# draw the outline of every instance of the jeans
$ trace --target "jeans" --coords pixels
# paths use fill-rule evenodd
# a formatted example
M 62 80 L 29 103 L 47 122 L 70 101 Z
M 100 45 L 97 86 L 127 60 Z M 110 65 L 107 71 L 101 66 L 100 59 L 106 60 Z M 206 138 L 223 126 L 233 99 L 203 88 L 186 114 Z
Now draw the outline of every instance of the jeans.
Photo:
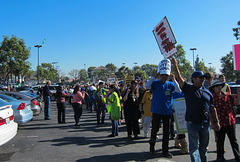
M 112 120 L 112 135 L 117 136 L 119 131 L 118 122 L 118 120 Z
M 44 113 L 45 119 L 48 118 L 49 120 L 50 116 L 50 96 L 44 96 L 44 105 L 45 103 L 44 108 Z
M 210 128 L 210 123 L 208 122 L 199 123 L 187 122 L 188 135 L 189 141 L 189 145 L 190 157 L 192 162 L 207 162 L 207 151 L 209 142 Z
M 152 120 L 152 117 L 146 116 L 145 115 L 144 120 L 143 127 L 145 135 L 146 134 L 148 134 L 151 124 Z

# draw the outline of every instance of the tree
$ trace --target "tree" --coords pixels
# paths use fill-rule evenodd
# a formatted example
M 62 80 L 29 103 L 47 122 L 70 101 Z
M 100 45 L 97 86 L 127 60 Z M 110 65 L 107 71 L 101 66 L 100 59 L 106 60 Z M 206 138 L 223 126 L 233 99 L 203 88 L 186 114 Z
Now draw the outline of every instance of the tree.
M 36 75 L 36 71 L 30 70 L 28 70 L 25 75 L 25 79 L 26 81 L 32 79 L 36 80 L 37 79 Z
M 143 81 L 147 80 L 147 77 L 146 72 L 140 69 L 140 70 L 135 71 L 134 75 L 136 80 L 138 78 L 139 78 Z
M 234 33 L 235 31 L 234 35 L 238 41 L 240 38 L 240 33 L 239 35 L 240 25 L 240 21 L 238 21 L 238 27 L 237 28 L 233 28 Z
M 158 67 L 158 65 L 150 64 L 145 64 L 141 66 L 141 70 L 142 68 L 143 72 L 144 70 L 148 78 L 149 77 L 154 76 L 156 74 Z
M 196 71 L 203 71 L 204 73 L 209 71 L 207 67 L 205 65 L 203 61 L 204 60 L 200 61 L 200 60 L 198 56 L 198 54 L 195 62 L 195 65 Z
M 105 66 L 109 72 L 110 73 L 115 73 L 115 72 L 117 68 L 114 64 L 110 63 L 109 63 Z
M 58 73 L 56 69 L 54 69 L 51 63 L 42 63 L 40 67 L 39 65 L 39 76 L 41 79 L 50 80 L 54 82 L 54 81 L 58 81 Z
M 133 69 L 134 72 L 141 69 L 140 66 L 134 66 Z
M 79 70 L 78 74 L 80 81 L 82 81 L 86 82 L 87 78 L 87 73 L 85 69 L 80 69 L 82 70 Z
M 124 80 L 125 76 L 124 69 L 127 67 L 123 66 L 122 67 L 121 66 L 115 74 L 118 80 Z
M 110 76 L 107 75 L 109 75 L 107 70 L 105 69 L 102 69 L 98 70 L 94 72 L 95 78 L 102 80 L 108 80 L 106 79 Z
M 230 53 L 225 56 L 223 56 L 220 60 L 222 68 L 222 69 L 219 70 L 225 75 L 226 79 L 226 80 L 231 81 L 237 81 L 235 80 L 240 79 L 240 71 L 232 70 L 234 69 L 233 66 L 233 53 L 231 50 Z
M 186 53 L 181 44 L 179 44 L 175 47 L 177 48 L 177 52 L 173 55 L 176 59 L 178 63 L 178 66 L 182 76 L 188 81 L 191 81 L 191 76 L 193 72 L 192 68 L 189 61 L 187 60 L 185 54 L 186 56 Z
M 210 67 L 208 70 L 208 71 L 214 73 L 212 74 L 216 75 L 216 68 L 214 67 Z
M 92 67 L 89 67 L 87 71 L 88 73 L 88 78 L 92 78 L 92 71 L 97 67 L 93 66 L 90 66 Z
M 19 38 L 14 35 L 10 38 L 10 40 L 8 36 L 4 36 L 4 38 L 2 42 L 1 41 L 0 52 L 0 71 L 1 75 L 4 79 L 4 80 L 8 82 L 9 78 L 9 76 L 13 74 L 16 76 L 18 76 L 26 74 L 30 67 L 30 63 L 27 61 L 25 61 L 29 58 L 30 54 L 30 51 L 26 47 L 24 40 Z
M 79 78 L 79 71 L 80 70 L 74 69 L 70 71 L 69 74 L 74 80 L 80 79 Z

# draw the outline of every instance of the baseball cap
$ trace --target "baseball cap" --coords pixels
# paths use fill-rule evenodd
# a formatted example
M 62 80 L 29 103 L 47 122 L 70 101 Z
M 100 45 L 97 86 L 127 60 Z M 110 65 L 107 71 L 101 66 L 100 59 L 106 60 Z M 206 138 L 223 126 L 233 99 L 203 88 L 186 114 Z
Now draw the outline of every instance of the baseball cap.
M 201 71 L 196 71 L 192 74 L 192 78 L 202 77 L 206 77 L 206 75 Z

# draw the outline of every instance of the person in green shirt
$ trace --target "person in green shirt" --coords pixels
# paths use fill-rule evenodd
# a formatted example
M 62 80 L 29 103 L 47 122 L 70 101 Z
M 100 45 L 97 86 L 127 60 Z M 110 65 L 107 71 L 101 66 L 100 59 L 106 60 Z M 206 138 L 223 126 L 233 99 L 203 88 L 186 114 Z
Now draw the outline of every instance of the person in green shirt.
M 110 85 L 109 90 L 109 91 L 111 94 L 108 98 L 106 94 L 105 96 L 107 100 L 109 104 L 110 102 L 111 107 L 110 110 L 110 114 L 112 122 L 112 134 L 111 134 L 107 137 L 113 137 L 118 136 L 119 129 L 118 126 L 118 121 L 120 118 L 120 108 L 121 110 L 120 100 L 118 94 L 118 90 L 114 85 Z

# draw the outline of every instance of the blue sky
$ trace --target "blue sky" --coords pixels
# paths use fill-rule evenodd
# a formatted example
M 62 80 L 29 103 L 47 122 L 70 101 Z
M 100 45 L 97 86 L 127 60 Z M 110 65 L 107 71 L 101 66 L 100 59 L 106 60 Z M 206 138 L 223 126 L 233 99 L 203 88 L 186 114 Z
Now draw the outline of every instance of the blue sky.
M 237 27 L 237 23 L 240 19 L 239 0 L 203 0 L 199 1 L 191 0 L 170 0 L 166 1 L 160 0 L 123 0 L 119 1 L 113 0 L 43 0 L 39 1 L 31 0 L 0 0 L 0 13 L 1 35 L 0 43 L 3 39 L 3 35 L 9 36 L 14 35 L 25 40 L 26 46 L 31 48 L 31 55 L 29 59 L 32 65 L 32 69 L 36 70 L 37 64 L 37 50 L 33 45 L 40 44 L 45 37 L 45 42 L 40 50 L 40 63 L 45 63 L 58 62 L 59 69 L 66 74 L 74 69 L 83 69 L 85 63 L 87 68 L 91 66 L 104 66 L 109 63 L 113 63 L 118 67 L 122 66 L 122 62 L 131 69 L 136 61 L 138 66 L 148 63 L 151 64 L 158 64 L 163 57 L 152 33 L 154 26 L 165 16 L 167 16 L 175 36 L 178 44 L 182 44 L 186 52 L 186 56 L 192 66 L 193 54 L 189 49 L 193 47 L 198 48 L 195 52 L 195 59 L 197 54 L 204 61 L 206 66 L 215 66 L 217 73 L 221 67 L 220 58 L 228 53 L 232 50 L 232 45 L 239 43 L 233 35 L 232 27 Z

